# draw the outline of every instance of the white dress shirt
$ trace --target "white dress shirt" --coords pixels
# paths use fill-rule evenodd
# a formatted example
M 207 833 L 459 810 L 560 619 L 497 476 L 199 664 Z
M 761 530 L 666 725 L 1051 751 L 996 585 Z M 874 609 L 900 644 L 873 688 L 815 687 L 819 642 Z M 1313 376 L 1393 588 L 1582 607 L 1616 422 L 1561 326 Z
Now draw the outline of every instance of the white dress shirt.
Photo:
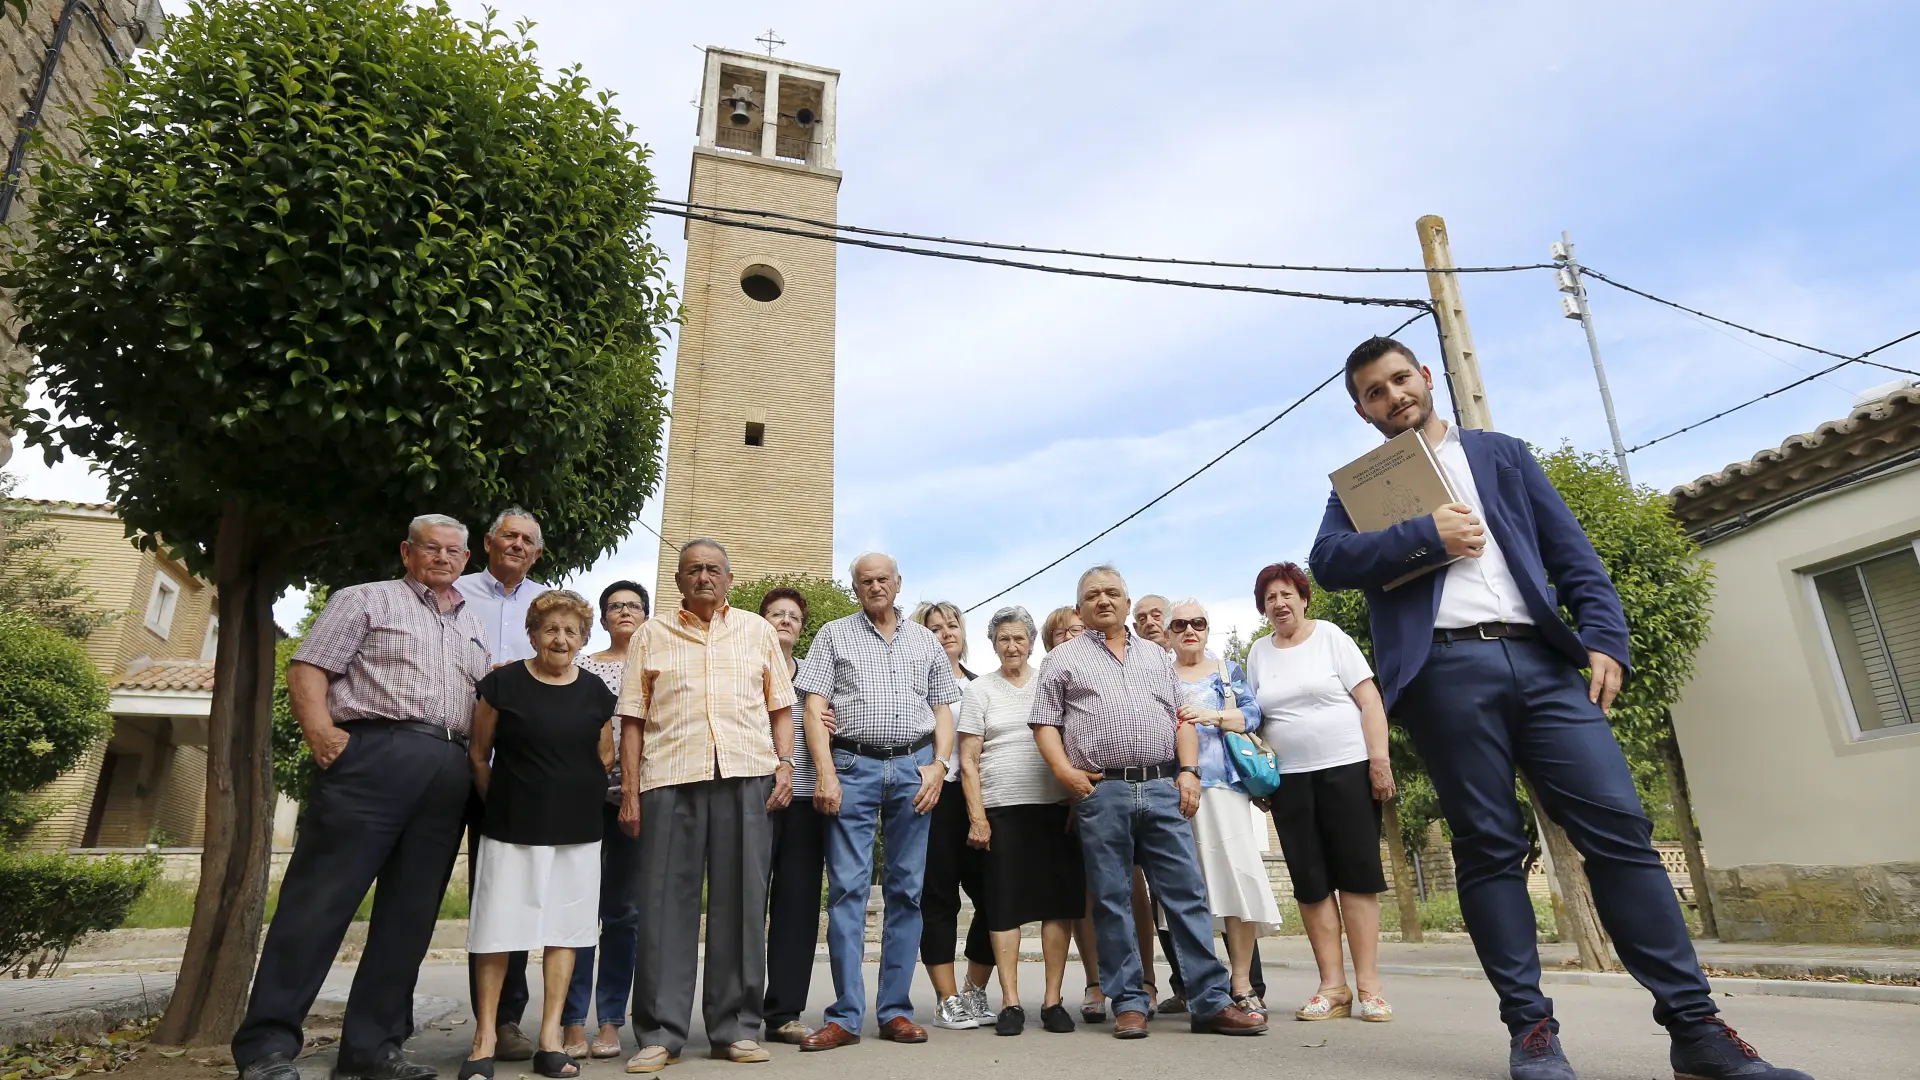
M 1463 628 L 1491 622 L 1533 624 L 1533 618 L 1526 605 L 1515 578 L 1490 527 L 1457 426 L 1449 423 L 1445 435 L 1434 453 L 1459 501 L 1472 508 L 1484 526 L 1485 547 L 1480 558 L 1462 558 L 1450 564 L 1445 573 L 1435 625 L 1437 629 Z
M 487 571 L 460 576 L 455 585 L 467 601 L 467 608 L 476 615 L 485 628 L 487 643 L 495 666 L 532 658 L 536 653 L 525 625 L 528 609 L 535 598 L 547 590 L 549 586 L 524 578 L 511 592 Z

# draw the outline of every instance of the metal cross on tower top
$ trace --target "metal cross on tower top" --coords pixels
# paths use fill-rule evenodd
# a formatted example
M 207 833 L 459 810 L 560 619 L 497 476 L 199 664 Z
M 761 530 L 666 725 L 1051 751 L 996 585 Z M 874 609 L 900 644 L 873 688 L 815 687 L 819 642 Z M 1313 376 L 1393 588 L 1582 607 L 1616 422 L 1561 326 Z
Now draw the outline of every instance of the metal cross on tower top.
M 788 43 L 784 40 L 778 38 L 774 30 L 770 28 L 764 36 L 753 39 L 765 46 L 768 57 L 772 58 L 776 48 Z

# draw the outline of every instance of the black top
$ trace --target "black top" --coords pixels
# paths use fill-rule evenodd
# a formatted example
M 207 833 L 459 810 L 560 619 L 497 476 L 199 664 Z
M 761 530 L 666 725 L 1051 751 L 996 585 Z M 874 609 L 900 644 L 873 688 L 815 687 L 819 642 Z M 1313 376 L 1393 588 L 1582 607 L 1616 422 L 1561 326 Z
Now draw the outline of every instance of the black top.
M 576 667 L 574 682 L 562 686 L 542 682 L 528 670 L 526 662 L 516 662 L 492 671 L 478 683 L 478 695 L 497 711 L 490 782 L 481 834 L 505 844 L 554 846 L 596 842 L 602 839 L 602 812 L 607 774 L 599 756 L 599 737 L 618 701 L 601 679 Z

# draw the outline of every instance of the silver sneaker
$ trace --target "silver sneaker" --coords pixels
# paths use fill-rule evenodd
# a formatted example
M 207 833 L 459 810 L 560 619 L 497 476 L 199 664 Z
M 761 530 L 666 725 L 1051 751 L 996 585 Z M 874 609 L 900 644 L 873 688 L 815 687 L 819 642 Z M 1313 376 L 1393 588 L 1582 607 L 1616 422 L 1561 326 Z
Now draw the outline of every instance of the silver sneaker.
M 985 988 L 968 985 L 962 991 L 960 996 L 967 1010 L 979 1021 L 983 1023 L 996 1018 L 996 1014 L 990 1009 Z
M 980 1023 L 979 1018 L 972 1013 L 962 995 L 954 995 L 941 1000 L 934 1023 L 938 1027 L 954 1030 L 977 1029 Z

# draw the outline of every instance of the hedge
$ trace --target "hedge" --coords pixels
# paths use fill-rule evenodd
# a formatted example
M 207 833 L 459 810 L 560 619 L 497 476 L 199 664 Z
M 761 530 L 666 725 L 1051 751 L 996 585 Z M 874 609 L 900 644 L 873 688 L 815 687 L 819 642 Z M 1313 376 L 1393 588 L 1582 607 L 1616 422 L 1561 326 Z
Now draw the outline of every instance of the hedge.
M 18 971 L 30 976 L 53 973 L 71 946 L 86 934 L 119 927 L 134 901 L 160 875 L 158 856 L 150 855 L 137 859 L 84 857 L 11 851 L 0 846 L 0 958 L 0 976 Z

